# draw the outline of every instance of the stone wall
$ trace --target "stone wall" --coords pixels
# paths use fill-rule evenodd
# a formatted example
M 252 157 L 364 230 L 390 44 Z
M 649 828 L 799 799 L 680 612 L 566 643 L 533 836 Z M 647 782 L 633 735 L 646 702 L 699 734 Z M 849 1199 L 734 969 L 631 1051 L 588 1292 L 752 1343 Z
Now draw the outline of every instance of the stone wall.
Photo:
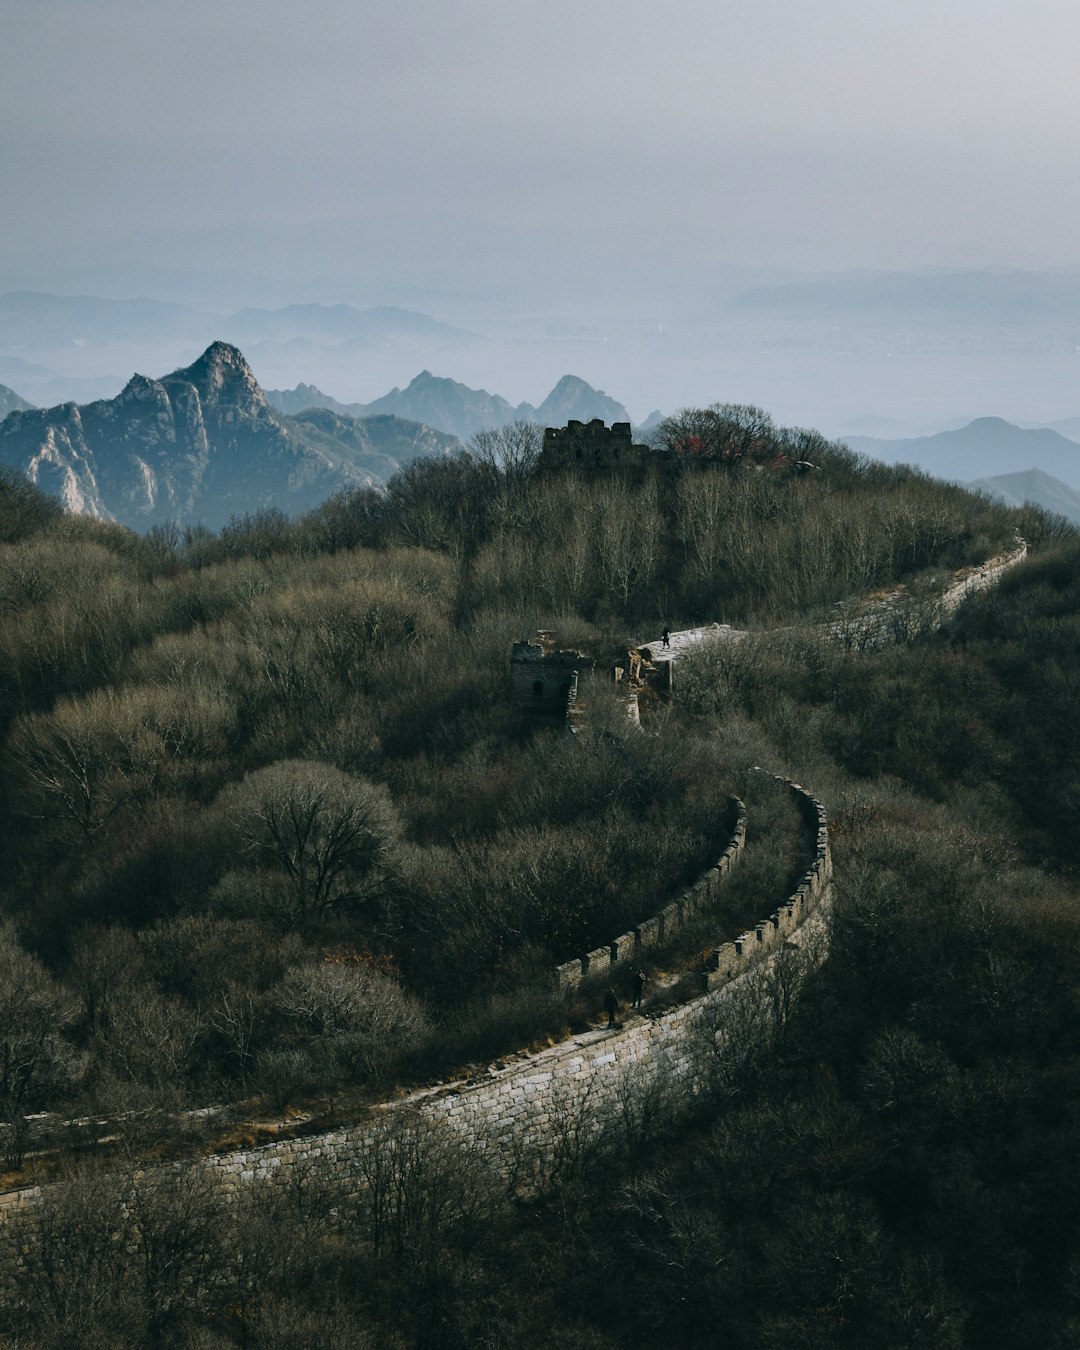
M 905 611 L 904 602 L 907 592 L 899 588 L 878 600 L 872 608 L 861 607 L 843 618 L 823 625 L 823 631 L 846 644 L 866 651 L 891 645 L 899 635 L 908 636 L 939 626 L 956 611 L 967 595 L 985 590 L 996 584 L 1005 571 L 1027 559 L 1027 542 L 1017 535 L 1013 548 L 982 563 L 956 572 L 938 596 L 925 598 L 913 614 Z
M 341 1129 L 213 1155 L 204 1164 L 226 1188 L 287 1176 L 297 1168 L 312 1168 L 356 1194 L 362 1189 L 366 1161 L 384 1144 L 387 1121 L 414 1118 L 447 1128 L 478 1149 L 507 1180 L 523 1191 L 535 1190 L 558 1177 L 562 1164 L 621 1130 L 648 1134 L 652 1123 L 685 1115 L 721 1074 L 737 1075 L 748 1042 L 765 1035 L 781 1014 L 778 992 L 819 964 L 826 954 L 833 873 L 825 808 L 801 785 L 790 783 L 813 842 L 813 860 L 793 893 L 752 929 L 715 948 L 701 977 L 701 992 L 689 1001 L 614 1029 L 594 1029 L 543 1050 L 493 1065 L 461 1083 L 422 1090 L 372 1109 L 362 1120 Z M 558 968 L 557 979 L 570 989 L 586 975 L 662 943 L 675 926 L 704 911 L 745 845 L 746 816 L 740 801 L 736 831 L 718 865 L 663 911 L 596 951 Z M 1003 571 L 1026 557 L 1026 544 L 1019 539 L 1015 550 L 966 573 L 944 591 L 943 609 L 953 610 L 968 592 L 994 584 Z M 42 1192 L 34 1186 L 0 1196 L 0 1214 L 34 1202 Z M 73 1123 L 99 1129 L 104 1121 Z
M 711 990 L 735 978 L 755 956 L 774 951 L 794 936 L 804 921 L 817 907 L 831 884 L 832 869 L 826 814 L 823 806 L 801 785 L 787 781 L 813 840 L 814 858 L 795 890 L 770 916 L 730 943 L 723 944 L 711 954 L 703 979 L 704 988 Z
M 594 419 L 587 423 L 572 419 L 562 428 L 547 427 L 544 432 L 542 451 L 538 466 L 541 472 L 556 469 L 573 468 L 579 470 L 644 467 L 656 454 L 646 446 L 633 444 L 631 423 L 613 423 L 609 429 L 602 419 Z
M 614 1142 L 632 1128 L 645 1137 L 655 1125 L 687 1115 L 721 1072 L 737 1072 L 747 1039 L 766 1035 L 777 1014 L 777 971 L 784 962 L 784 987 L 789 988 L 792 967 L 803 974 L 824 960 L 832 870 L 825 810 L 803 787 L 791 784 L 811 834 L 815 857 L 795 892 L 753 930 L 716 948 L 713 968 L 702 974 L 702 991 L 689 1001 L 611 1029 L 593 1029 L 535 1053 L 492 1065 L 466 1081 L 419 1091 L 373 1108 L 355 1124 L 337 1130 L 209 1156 L 203 1163 L 226 1188 L 287 1177 L 297 1168 L 313 1169 L 348 1193 L 360 1193 L 374 1152 L 383 1146 L 393 1121 L 417 1120 L 447 1129 L 483 1155 L 493 1169 L 523 1194 L 533 1193 L 560 1176 L 561 1169 L 588 1150 Z M 41 1191 L 31 1188 L 3 1196 L 0 1211 L 33 1202 Z M 739 835 L 745 837 L 745 812 L 741 812 Z
M 1007 553 L 995 556 L 983 564 L 966 570 L 945 589 L 941 602 L 945 615 L 954 612 L 966 596 L 972 592 L 984 590 L 997 583 L 1003 572 L 1027 559 L 1028 547 L 1026 541 L 1017 535 L 1014 547 Z
M 418 1092 L 372 1112 L 375 1118 L 397 1111 L 414 1111 L 434 1122 L 443 1122 L 485 1154 L 495 1169 L 524 1191 L 535 1190 L 557 1173 L 569 1150 L 602 1142 L 606 1132 L 627 1128 L 633 1114 L 668 1118 L 686 1114 L 712 1081 L 724 1056 L 737 1061 L 741 1047 L 728 1043 L 733 1023 L 746 1032 L 748 1005 L 758 1017 L 770 1017 L 771 982 L 777 962 L 785 959 L 811 968 L 825 957 L 832 869 L 825 809 L 800 785 L 790 784 L 812 833 L 814 859 L 796 890 L 769 917 L 735 942 L 718 947 L 716 967 L 702 975 L 702 992 L 690 1001 L 611 1030 L 597 1028 L 508 1064 L 499 1062 L 466 1082 Z M 208 1163 L 224 1181 L 234 1183 L 272 1177 L 279 1169 L 315 1162 L 335 1178 L 346 1183 L 379 1130 L 371 1118 L 347 1129 L 211 1158 Z M 639 1123 L 648 1134 L 648 1120 Z
M 644 919 L 632 929 L 592 951 L 557 966 L 554 971 L 556 990 L 561 993 L 571 992 L 587 980 L 603 977 L 616 967 L 639 961 L 643 955 L 654 952 L 671 943 L 680 930 L 706 913 L 714 903 L 720 888 L 742 856 L 746 837 L 746 808 L 741 800 L 733 796 L 730 800 L 736 819 L 733 834 L 716 864 L 705 872 L 697 881 L 668 904 L 659 913 Z

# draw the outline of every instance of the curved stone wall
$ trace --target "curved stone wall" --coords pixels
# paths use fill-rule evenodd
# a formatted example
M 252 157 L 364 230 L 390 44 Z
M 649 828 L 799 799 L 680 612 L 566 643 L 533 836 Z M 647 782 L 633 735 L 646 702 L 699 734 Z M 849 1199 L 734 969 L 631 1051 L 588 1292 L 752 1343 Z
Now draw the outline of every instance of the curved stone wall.
M 622 967 L 639 959 L 643 954 L 656 951 L 668 944 L 682 928 L 705 913 L 714 902 L 721 886 L 742 856 L 746 838 L 746 807 L 738 797 L 732 796 L 729 801 L 736 818 L 733 834 L 716 864 L 705 872 L 701 878 L 657 914 L 641 921 L 635 928 L 615 938 L 611 942 L 554 968 L 555 984 L 558 993 L 567 993 L 579 987 L 585 980 L 605 976 L 616 966 Z
M 506 1179 L 528 1193 L 555 1177 L 571 1151 L 601 1145 L 606 1131 L 628 1127 L 631 1115 L 644 1135 L 655 1122 L 686 1115 L 726 1062 L 737 1062 L 742 1049 L 737 1038 L 753 1024 L 748 1015 L 769 1018 L 770 983 L 779 960 L 797 962 L 803 971 L 817 966 L 825 957 L 832 868 L 825 809 L 803 786 L 789 784 L 803 811 L 815 857 L 795 892 L 750 932 L 718 948 L 719 964 L 703 976 L 703 992 L 683 1004 L 612 1029 L 594 1029 L 508 1064 L 501 1062 L 460 1083 L 423 1090 L 375 1109 L 364 1121 L 337 1131 L 212 1157 L 207 1164 L 227 1184 L 273 1177 L 280 1169 L 314 1164 L 348 1187 L 365 1171 L 360 1159 L 378 1145 L 389 1115 L 407 1111 L 446 1125 L 477 1147 Z
M 711 990 L 737 977 L 752 959 L 783 946 L 817 906 L 831 883 L 832 867 L 825 809 L 804 787 L 774 774 L 778 781 L 786 783 L 795 797 L 813 844 L 813 860 L 796 889 L 770 916 L 736 939 L 717 948 L 710 958 L 703 979 L 705 990 Z
M 602 1146 L 611 1133 L 633 1128 L 645 1137 L 656 1124 L 686 1115 L 725 1065 L 737 1064 L 744 1048 L 739 1038 L 760 1033 L 770 1014 L 771 983 L 778 961 L 795 962 L 803 973 L 825 959 L 832 869 L 825 809 L 803 786 L 788 783 L 804 814 L 814 859 L 795 892 L 750 931 L 716 949 L 713 968 L 702 974 L 702 992 L 684 1003 L 610 1029 L 596 1028 L 509 1063 L 500 1061 L 470 1079 L 417 1092 L 378 1106 L 350 1127 L 212 1155 L 203 1162 L 226 1187 L 287 1176 L 296 1168 L 314 1168 L 348 1192 L 360 1193 L 373 1151 L 384 1146 L 388 1124 L 397 1116 L 446 1126 L 482 1153 L 494 1169 L 525 1194 L 549 1184 L 571 1157 Z M 41 1193 L 36 1187 L 5 1195 L 0 1208 L 31 1202 Z M 693 889 L 718 885 L 713 868 Z M 745 808 L 739 812 L 739 838 L 745 840 Z

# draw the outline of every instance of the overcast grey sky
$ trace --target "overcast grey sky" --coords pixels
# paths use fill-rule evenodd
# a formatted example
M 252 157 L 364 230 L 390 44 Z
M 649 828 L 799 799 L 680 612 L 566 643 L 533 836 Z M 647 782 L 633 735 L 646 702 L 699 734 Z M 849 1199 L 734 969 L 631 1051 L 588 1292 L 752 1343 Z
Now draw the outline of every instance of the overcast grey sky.
M 379 218 L 482 221 L 493 231 L 491 249 L 517 230 L 556 248 L 608 235 L 629 259 L 642 249 L 692 263 L 712 258 L 783 266 L 1002 261 L 1067 264 L 1080 261 L 1080 173 L 1078 167 L 1080 7 L 1063 0 L 508 0 L 185 0 L 0 0 L 0 249 L 29 254 L 254 224 L 270 238 Z

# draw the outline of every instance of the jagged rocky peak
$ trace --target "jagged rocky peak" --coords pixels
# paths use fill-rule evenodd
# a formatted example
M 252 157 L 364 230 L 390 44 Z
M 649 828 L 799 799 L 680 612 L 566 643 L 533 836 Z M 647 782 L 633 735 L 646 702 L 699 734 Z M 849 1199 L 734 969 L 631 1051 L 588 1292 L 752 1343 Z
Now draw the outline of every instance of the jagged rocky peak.
M 573 375 L 564 375 L 537 410 L 537 419 L 555 427 L 572 420 L 588 421 L 599 417 L 606 422 L 624 422 L 630 420 L 626 409 L 603 391 L 594 388 L 581 378 Z
M 167 382 L 187 382 L 195 387 L 204 403 L 212 404 L 223 399 L 231 401 L 249 399 L 261 405 L 266 405 L 265 397 L 252 371 L 239 349 L 225 342 L 214 341 L 199 358 L 188 367 L 176 370 L 167 378 Z
M 584 380 L 574 375 L 568 374 L 561 377 L 553 388 L 549 397 L 576 397 L 586 394 L 594 394 L 599 393 L 603 396 L 603 391 L 597 391 Z
M 150 377 L 135 373 L 125 386 L 117 400 L 121 405 L 150 401 L 157 403 L 167 403 L 167 394 L 161 382 Z

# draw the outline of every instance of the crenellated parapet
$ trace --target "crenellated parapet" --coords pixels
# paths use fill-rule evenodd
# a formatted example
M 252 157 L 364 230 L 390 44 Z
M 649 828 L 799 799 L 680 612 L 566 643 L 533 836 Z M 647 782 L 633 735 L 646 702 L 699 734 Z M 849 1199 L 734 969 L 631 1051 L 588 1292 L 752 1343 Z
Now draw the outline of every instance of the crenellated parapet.
M 804 819 L 806 829 L 812 841 L 813 858 L 794 892 L 766 918 L 761 920 L 733 941 L 718 946 L 709 956 L 702 977 L 703 987 L 707 992 L 735 979 L 747 968 L 749 962 L 782 948 L 792 937 L 829 892 L 833 878 L 826 809 L 805 788 L 778 775 L 773 776 L 788 786 Z
M 591 951 L 557 966 L 554 973 L 557 992 L 565 994 L 581 986 L 583 982 L 608 975 L 614 967 L 622 968 L 671 944 L 685 927 L 705 915 L 714 904 L 724 882 L 741 858 L 745 846 L 747 818 L 745 804 L 734 795 L 729 801 L 736 821 L 731 837 L 716 863 L 695 882 L 657 913 L 642 920 L 632 929 Z

